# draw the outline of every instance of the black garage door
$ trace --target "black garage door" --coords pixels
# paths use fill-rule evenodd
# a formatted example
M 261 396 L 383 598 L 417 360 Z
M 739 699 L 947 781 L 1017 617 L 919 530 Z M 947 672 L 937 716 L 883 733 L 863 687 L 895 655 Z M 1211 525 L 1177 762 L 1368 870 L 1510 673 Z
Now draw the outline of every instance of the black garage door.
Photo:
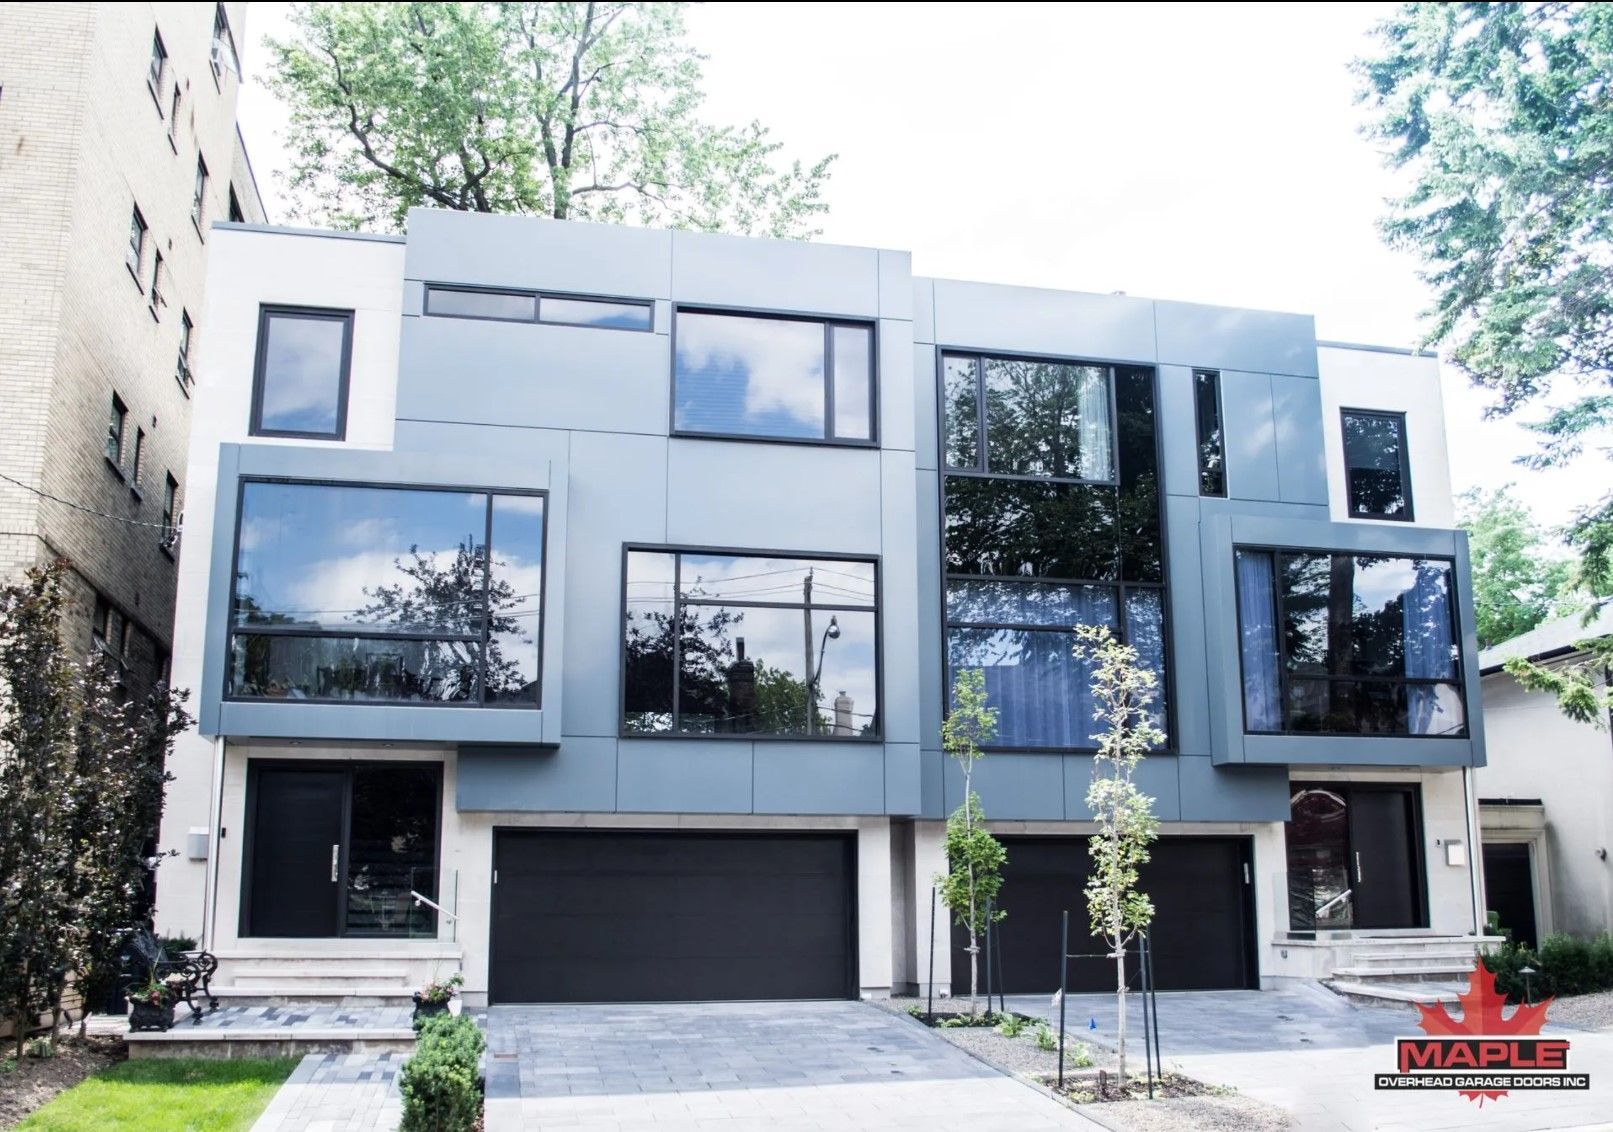
M 1152 847 L 1150 862 L 1141 869 L 1140 889 L 1152 898 L 1156 911 L 1153 933 L 1155 975 L 1161 990 L 1239 989 L 1257 986 L 1253 945 L 1252 888 L 1246 881 L 1249 846 L 1244 838 L 1164 837 Z M 998 925 L 994 947 L 1000 948 L 1002 981 L 1006 993 L 1050 993 L 1057 988 L 1061 912 L 1070 910 L 1071 953 L 1098 953 L 1102 945 L 1086 933 L 1088 920 L 1083 889 L 1090 871 L 1087 837 L 1002 839 L 1008 857 L 999 904 L 1008 914 Z M 1114 990 L 1115 978 L 1112 960 L 1084 958 L 1069 961 L 1068 985 L 1077 992 Z M 954 927 L 952 942 L 952 983 L 955 994 L 968 992 L 969 972 L 966 935 Z M 984 946 L 982 942 L 980 983 L 985 986 Z
M 853 866 L 855 849 L 849 835 L 569 832 L 496 830 L 490 991 L 493 1002 L 621 1002 L 850 997 L 855 995 Z

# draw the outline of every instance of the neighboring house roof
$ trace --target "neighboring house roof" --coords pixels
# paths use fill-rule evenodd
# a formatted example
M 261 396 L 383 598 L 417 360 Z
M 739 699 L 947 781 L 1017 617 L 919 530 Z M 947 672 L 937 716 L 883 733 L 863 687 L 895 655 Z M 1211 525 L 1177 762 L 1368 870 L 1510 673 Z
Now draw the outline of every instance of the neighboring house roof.
M 1480 673 L 1486 675 L 1498 670 L 1506 660 L 1518 657 L 1537 659 L 1571 653 L 1578 642 L 1613 633 L 1613 601 L 1605 601 L 1590 624 L 1584 624 L 1584 613 L 1577 613 L 1541 624 L 1534 629 L 1502 643 L 1481 651 L 1479 657 Z

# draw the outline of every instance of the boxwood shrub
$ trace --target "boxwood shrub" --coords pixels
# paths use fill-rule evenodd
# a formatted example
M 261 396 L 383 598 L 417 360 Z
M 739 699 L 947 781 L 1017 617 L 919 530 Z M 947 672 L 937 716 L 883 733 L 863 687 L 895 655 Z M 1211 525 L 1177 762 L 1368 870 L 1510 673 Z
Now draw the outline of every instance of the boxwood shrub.
M 1485 967 L 1497 975 L 1497 988 L 1512 1002 L 1523 1002 L 1527 988 L 1536 1001 L 1551 995 L 1573 995 L 1613 989 L 1613 935 L 1602 934 L 1592 940 L 1557 933 L 1542 941 L 1538 952 L 1510 940 L 1484 958 Z M 1526 966 L 1535 972 L 1526 979 L 1521 972 Z
M 478 1068 L 486 1037 L 470 1017 L 442 1013 L 416 1021 L 417 1049 L 400 1071 L 399 1086 L 403 1101 L 402 1132 L 471 1132 L 481 1114 L 482 1097 L 478 1082 Z

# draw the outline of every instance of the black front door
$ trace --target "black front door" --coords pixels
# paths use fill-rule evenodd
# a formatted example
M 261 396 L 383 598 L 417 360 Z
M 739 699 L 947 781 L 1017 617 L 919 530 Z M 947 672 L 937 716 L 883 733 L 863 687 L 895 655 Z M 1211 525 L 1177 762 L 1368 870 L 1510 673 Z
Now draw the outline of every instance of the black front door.
M 241 935 L 263 937 L 310 937 L 353 936 L 431 938 L 436 934 L 435 912 L 412 896 L 414 892 L 436 899 L 441 767 L 429 762 L 304 762 L 254 759 L 248 765 L 247 821 Z
M 1526 843 L 1499 843 L 1483 845 L 1483 864 L 1487 910 L 1497 916 L 1501 930 L 1509 933 L 1514 941 L 1535 949 L 1537 942 L 1537 926 L 1535 920 L 1535 901 L 1531 846 Z
M 337 935 L 340 907 L 340 852 L 343 836 L 347 772 L 345 767 L 320 768 L 302 766 L 254 766 L 248 782 L 251 798 L 248 899 L 243 909 L 243 934 L 250 936 L 289 937 L 317 937 Z
M 1419 926 L 1422 920 L 1417 848 L 1415 799 L 1411 790 L 1403 788 L 1354 788 L 1350 793 L 1349 819 L 1355 894 L 1355 927 L 1363 929 L 1409 928 Z
M 1290 925 L 1293 930 L 1390 929 L 1426 926 L 1417 787 L 1397 784 L 1294 783 L 1290 819 L 1285 827 Z

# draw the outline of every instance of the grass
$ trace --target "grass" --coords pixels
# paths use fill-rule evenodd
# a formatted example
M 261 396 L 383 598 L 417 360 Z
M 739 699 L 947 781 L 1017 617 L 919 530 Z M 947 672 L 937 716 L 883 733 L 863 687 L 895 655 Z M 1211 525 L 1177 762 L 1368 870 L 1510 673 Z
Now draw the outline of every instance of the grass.
M 137 1059 L 116 1064 L 61 1094 L 17 1125 L 17 1132 L 98 1132 L 104 1128 L 121 1132 L 243 1132 L 251 1126 L 298 1063 L 296 1058 L 219 1060 L 187 1059 Z

